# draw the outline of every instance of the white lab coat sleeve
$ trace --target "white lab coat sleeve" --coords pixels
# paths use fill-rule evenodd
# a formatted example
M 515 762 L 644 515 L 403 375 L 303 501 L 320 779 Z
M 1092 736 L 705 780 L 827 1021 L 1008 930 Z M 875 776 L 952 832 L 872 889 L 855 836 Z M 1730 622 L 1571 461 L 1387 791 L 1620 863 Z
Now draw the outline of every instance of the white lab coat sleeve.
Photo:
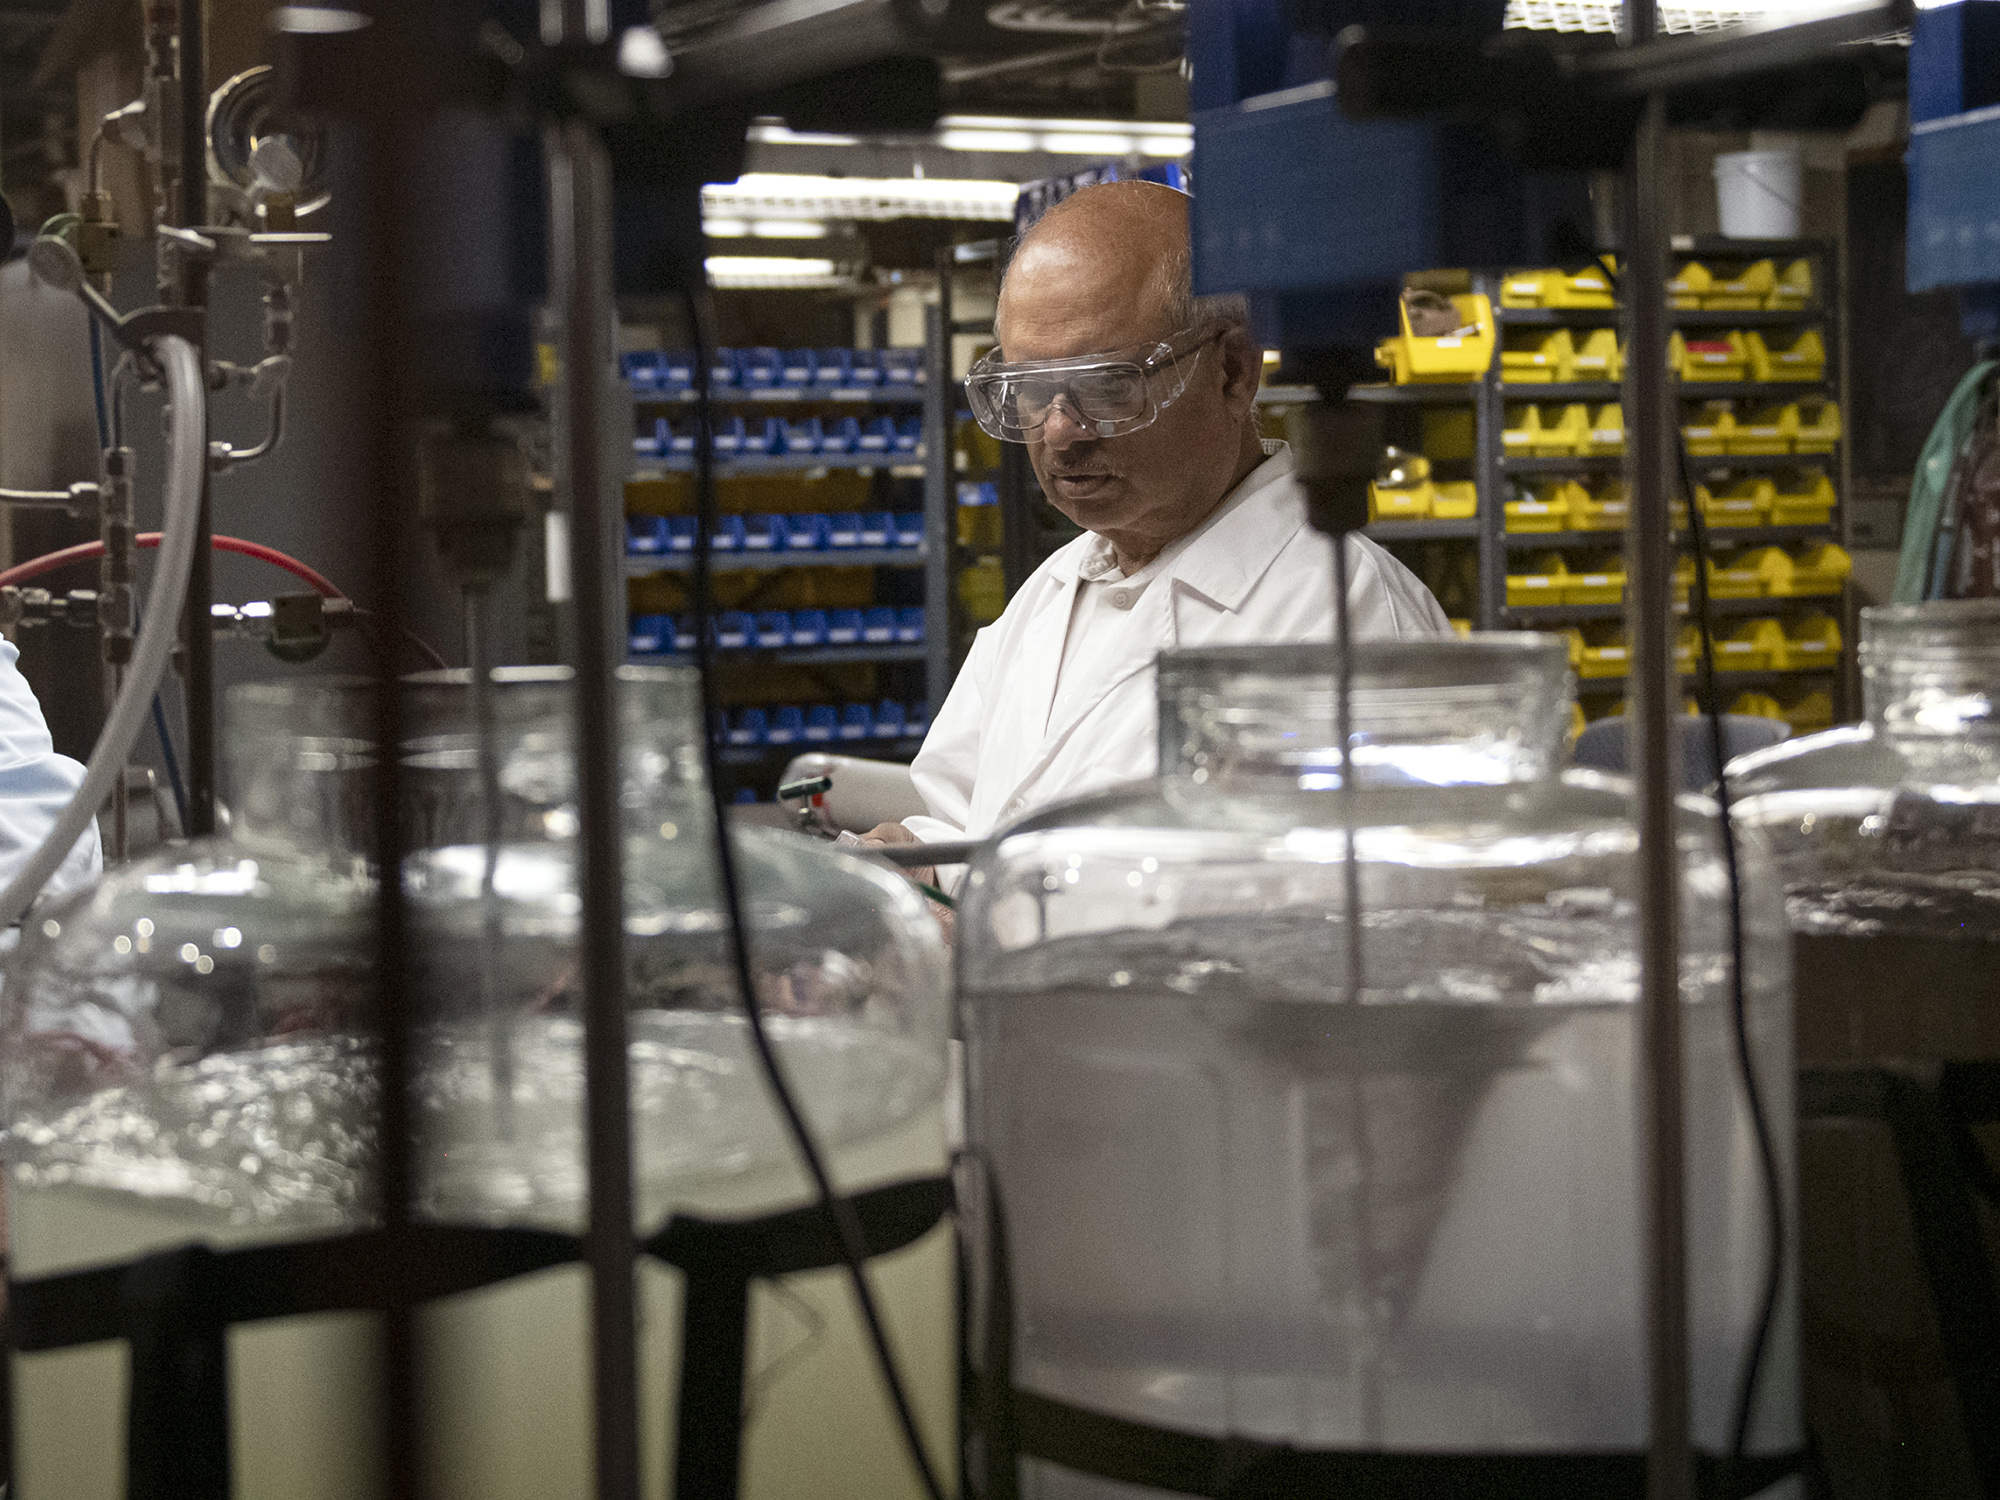
M 1356 639 L 1401 639 L 1453 635 L 1450 619 L 1429 589 L 1402 563 L 1371 539 L 1357 534 L 1348 537 L 1350 617 Z
M 18 651 L 11 642 L 0 641 L 0 885 L 11 880 L 42 843 L 84 779 L 84 767 L 70 758 L 56 754 L 40 706 L 18 666 Z M 94 881 L 103 869 L 98 827 L 93 819 L 44 889 L 45 896 L 77 889 Z
M 928 812 L 904 819 L 903 826 L 926 842 L 962 840 L 969 826 L 975 778 L 978 770 L 987 684 L 997 652 L 997 628 L 988 626 L 977 635 L 911 766 L 912 781 Z

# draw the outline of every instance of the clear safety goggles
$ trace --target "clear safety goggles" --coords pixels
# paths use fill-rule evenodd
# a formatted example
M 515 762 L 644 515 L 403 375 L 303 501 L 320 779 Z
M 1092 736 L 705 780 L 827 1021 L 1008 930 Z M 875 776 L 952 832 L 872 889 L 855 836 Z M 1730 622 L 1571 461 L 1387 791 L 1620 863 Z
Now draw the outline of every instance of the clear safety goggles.
M 1197 366 L 1201 349 L 1225 329 L 1187 329 L 1164 342 L 1116 352 L 1036 361 L 1003 362 L 991 351 L 973 366 L 965 382 L 969 406 L 983 431 L 1002 441 L 1027 442 L 1040 432 L 1059 402 L 1068 418 L 1092 438 L 1111 438 L 1142 429 L 1183 394 Z

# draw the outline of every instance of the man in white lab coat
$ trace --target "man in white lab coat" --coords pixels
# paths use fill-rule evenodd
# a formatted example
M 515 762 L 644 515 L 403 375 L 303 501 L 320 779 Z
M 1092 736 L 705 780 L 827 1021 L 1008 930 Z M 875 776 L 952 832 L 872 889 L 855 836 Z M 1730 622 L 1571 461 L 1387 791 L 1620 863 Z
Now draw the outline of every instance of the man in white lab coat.
M 1156 768 L 1155 657 L 1177 647 L 1333 639 L 1333 544 L 1309 526 L 1287 446 L 1260 440 L 1253 406 L 1263 364 L 1239 299 L 1192 297 L 1186 196 L 1153 183 L 1121 182 L 1084 189 L 1052 209 L 1018 246 L 1001 291 L 995 323 L 999 345 L 968 376 L 968 399 L 986 431 L 1025 444 L 1045 495 L 1086 532 L 1054 554 L 1023 585 L 997 621 L 980 632 L 911 769 L 929 814 L 872 829 L 868 840 L 899 843 L 980 837 L 1047 803 L 1153 774 Z M 1408 570 L 1369 539 L 1348 539 L 1350 625 L 1359 640 L 1448 635 L 1451 627 L 1435 599 Z

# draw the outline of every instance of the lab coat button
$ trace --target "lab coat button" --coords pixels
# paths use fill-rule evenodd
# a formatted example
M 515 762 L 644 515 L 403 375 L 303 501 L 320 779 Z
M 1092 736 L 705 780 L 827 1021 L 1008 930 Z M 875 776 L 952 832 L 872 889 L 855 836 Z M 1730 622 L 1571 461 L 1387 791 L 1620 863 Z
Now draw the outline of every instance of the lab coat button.
M 1110 602 L 1118 609 L 1129 609 L 1133 601 L 1133 594 L 1128 590 L 1119 589 L 1112 592 L 1110 596 Z

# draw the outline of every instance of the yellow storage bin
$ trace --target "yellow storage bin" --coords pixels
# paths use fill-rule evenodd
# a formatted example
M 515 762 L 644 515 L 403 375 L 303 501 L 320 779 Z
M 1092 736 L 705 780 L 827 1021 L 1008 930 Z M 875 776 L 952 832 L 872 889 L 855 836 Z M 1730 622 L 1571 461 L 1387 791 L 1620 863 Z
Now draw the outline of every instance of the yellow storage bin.
M 1773 496 L 1770 520 L 1771 525 L 1822 525 L 1830 521 L 1836 498 L 1834 487 L 1828 476 L 1818 471 L 1797 471 L 1776 481 L 1778 486 Z
M 1572 308 L 1610 309 L 1616 305 L 1611 280 L 1602 265 L 1591 265 L 1565 278 L 1560 288 L 1551 288 L 1552 293 L 1563 300 L 1548 305 Z
M 1716 273 L 1701 300 L 1702 308 L 1712 310 L 1760 310 L 1777 286 L 1777 268 L 1772 260 L 1761 260 L 1752 263 L 1735 274 Z
M 1430 477 L 1430 463 L 1425 457 L 1391 447 L 1385 449 L 1378 466 L 1377 477 L 1369 486 L 1369 521 L 1421 519 L 1431 516 L 1435 487 Z
M 1779 272 L 1776 282 L 1765 303 L 1766 309 L 1782 311 L 1802 311 L 1810 305 L 1813 294 L 1813 279 L 1812 262 L 1808 259 L 1800 259 L 1792 263 Z
M 1773 663 L 1776 669 L 1794 671 L 1829 669 L 1837 664 L 1842 648 L 1842 638 L 1838 623 L 1827 615 L 1815 612 L 1792 619 L 1783 626 L 1784 643 L 1780 658 Z
M 1502 307 L 1612 308 L 1615 304 L 1609 279 L 1600 267 L 1590 266 L 1571 276 L 1558 268 L 1523 270 L 1509 273 L 1501 281 L 1501 303 Z
M 1720 671 L 1770 671 L 1787 650 L 1784 628 L 1776 618 L 1761 617 L 1744 622 L 1725 636 L 1713 640 L 1716 667 Z
M 1538 429 L 1533 438 L 1533 452 L 1539 456 L 1559 456 L 1580 454 L 1588 442 L 1591 425 L 1588 408 L 1581 404 L 1570 404 L 1559 409 L 1543 408 Z
M 1841 414 L 1837 403 L 1832 401 L 1801 401 L 1799 405 L 1798 429 L 1793 449 L 1800 454 L 1830 454 L 1842 436 Z
M 1824 378 L 1826 362 L 1824 342 L 1818 330 L 1806 329 L 1788 343 L 1768 341 L 1761 332 L 1752 330 L 1744 339 L 1752 379 L 1761 382 L 1818 382 Z
M 1784 712 L 1776 698 L 1766 693 L 1752 691 L 1740 694 L 1728 707 L 1726 713 L 1733 715 L 1764 718 L 1783 721 Z
M 1620 531 L 1628 524 L 1630 507 L 1623 480 L 1601 480 L 1594 490 L 1578 485 L 1573 488 L 1567 522 L 1570 529 L 1580 531 Z
M 1788 695 L 1782 700 L 1782 716 L 1790 726 L 1794 736 L 1816 733 L 1832 727 L 1834 720 L 1833 704 L 1830 692 L 1825 689 L 1816 689 L 1802 694 Z
M 1745 380 L 1749 367 L 1749 352 L 1744 334 L 1734 330 L 1722 331 L 1699 331 L 1687 336 L 1676 330 L 1670 337 L 1669 364 L 1685 382 L 1733 383 Z
M 1546 383 L 1573 379 L 1574 343 L 1569 329 L 1512 328 L 1504 331 L 1500 355 L 1501 377 L 1505 384 Z
M 1506 579 L 1506 600 L 1508 607 L 1515 608 L 1557 604 L 1561 602 L 1567 571 L 1560 553 L 1551 551 L 1536 557 L 1519 573 L 1510 572 Z
M 1400 335 L 1382 342 L 1376 349 L 1376 362 L 1389 369 L 1396 384 L 1472 382 L 1484 375 L 1492 361 L 1494 346 L 1494 320 L 1489 299 L 1482 294 L 1460 294 L 1448 298 L 1460 315 L 1463 331 L 1440 337 L 1419 337 L 1412 332 L 1407 301 L 1399 300 Z
M 1582 333 L 1573 339 L 1572 379 L 1582 381 L 1618 381 L 1622 379 L 1623 357 L 1616 328 L 1601 328 Z
M 1795 444 L 1799 425 L 1797 405 L 1783 404 L 1757 407 L 1738 414 L 1734 428 L 1725 440 L 1725 450 L 1732 455 L 1777 455 L 1789 453 Z
M 1692 310 L 1700 307 L 1702 298 L 1712 288 L 1713 278 L 1708 268 L 1700 262 L 1689 261 L 1681 264 L 1667 283 L 1667 290 L 1672 307 Z
M 1684 606 L 1689 603 L 1695 575 L 1695 565 L 1691 556 L 1682 555 L 1676 559 L 1674 579 L 1674 595 L 1676 604 Z
M 1560 635 L 1567 645 L 1569 664 L 1573 672 L 1581 668 L 1585 640 L 1583 632 L 1575 626 L 1550 633 Z
M 1795 597 L 1838 594 L 1852 569 L 1852 557 L 1842 548 L 1830 541 L 1804 547 L 1792 555 L 1790 567 L 1782 588 L 1774 587 L 1770 591 L 1774 596 Z
M 1685 624 L 1676 636 L 1675 653 L 1676 670 L 1683 674 L 1691 674 L 1695 669 L 1700 646 L 1700 633 L 1697 627 Z
M 1473 518 L 1477 512 L 1477 484 L 1473 481 L 1452 481 L 1435 483 L 1431 513 L 1432 517 L 1440 520 Z
M 1448 622 L 1455 633 L 1460 638 L 1469 638 L 1473 633 L 1473 620 L 1461 618 L 1450 618 Z
M 1623 597 L 1626 580 L 1625 564 L 1620 554 L 1613 552 L 1586 557 L 1570 571 L 1563 586 L 1563 603 L 1570 605 L 1618 604 Z
M 1541 431 L 1539 407 L 1531 404 L 1505 407 L 1502 426 L 1502 450 L 1505 457 L 1533 457 Z
M 1565 530 L 1574 493 L 1582 488 L 1573 481 L 1553 480 L 1515 482 L 1513 489 L 1514 498 L 1506 502 L 1504 526 L 1508 533 L 1550 533 Z
M 1789 581 L 1792 569 L 1791 558 L 1780 548 L 1774 546 L 1752 549 L 1727 560 L 1712 560 L 1709 575 L 1709 594 L 1714 599 L 1735 599 L 1764 597 L 1779 591 L 1778 584 Z
M 1750 478 L 1737 481 L 1713 492 L 1707 486 L 1696 486 L 1696 497 L 1705 519 L 1713 528 L 1766 525 L 1774 488 L 1770 479 Z
M 1568 739 L 1573 741 L 1580 735 L 1587 726 L 1588 720 L 1580 703 L 1572 701 Z
M 1470 405 L 1425 406 L 1421 416 L 1421 448 L 1423 455 L 1434 461 L 1464 459 L 1474 458 L 1476 441 L 1476 414 Z
M 1591 624 L 1578 634 L 1581 644 L 1580 659 L 1573 659 L 1573 665 L 1580 679 L 1596 679 L 1625 676 L 1629 669 L 1629 650 L 1623 625 L 1615 621 L 1601 621 Z
M 1688 452 L 1695 456 L 1718 456 L 1724 454 L 1735 429 L 1734 409 L 1726 402 L 1708 402 L 1687 412 L 1682 431 Z
M 1501 283 L 1501 307 L 1506 308 L 1538 308 L 1551 305 L 1547 300 L 1554 288 L 1568 280 L 1565 274 L 1557 268 L 1515 271 L 1504 276 Z
M 1625 430 L 1621 403 L 1608 403 L 1597 407 L 1592 415 L 1582 451 L 1584 456 L 1623 456 L 1625 449 Z

